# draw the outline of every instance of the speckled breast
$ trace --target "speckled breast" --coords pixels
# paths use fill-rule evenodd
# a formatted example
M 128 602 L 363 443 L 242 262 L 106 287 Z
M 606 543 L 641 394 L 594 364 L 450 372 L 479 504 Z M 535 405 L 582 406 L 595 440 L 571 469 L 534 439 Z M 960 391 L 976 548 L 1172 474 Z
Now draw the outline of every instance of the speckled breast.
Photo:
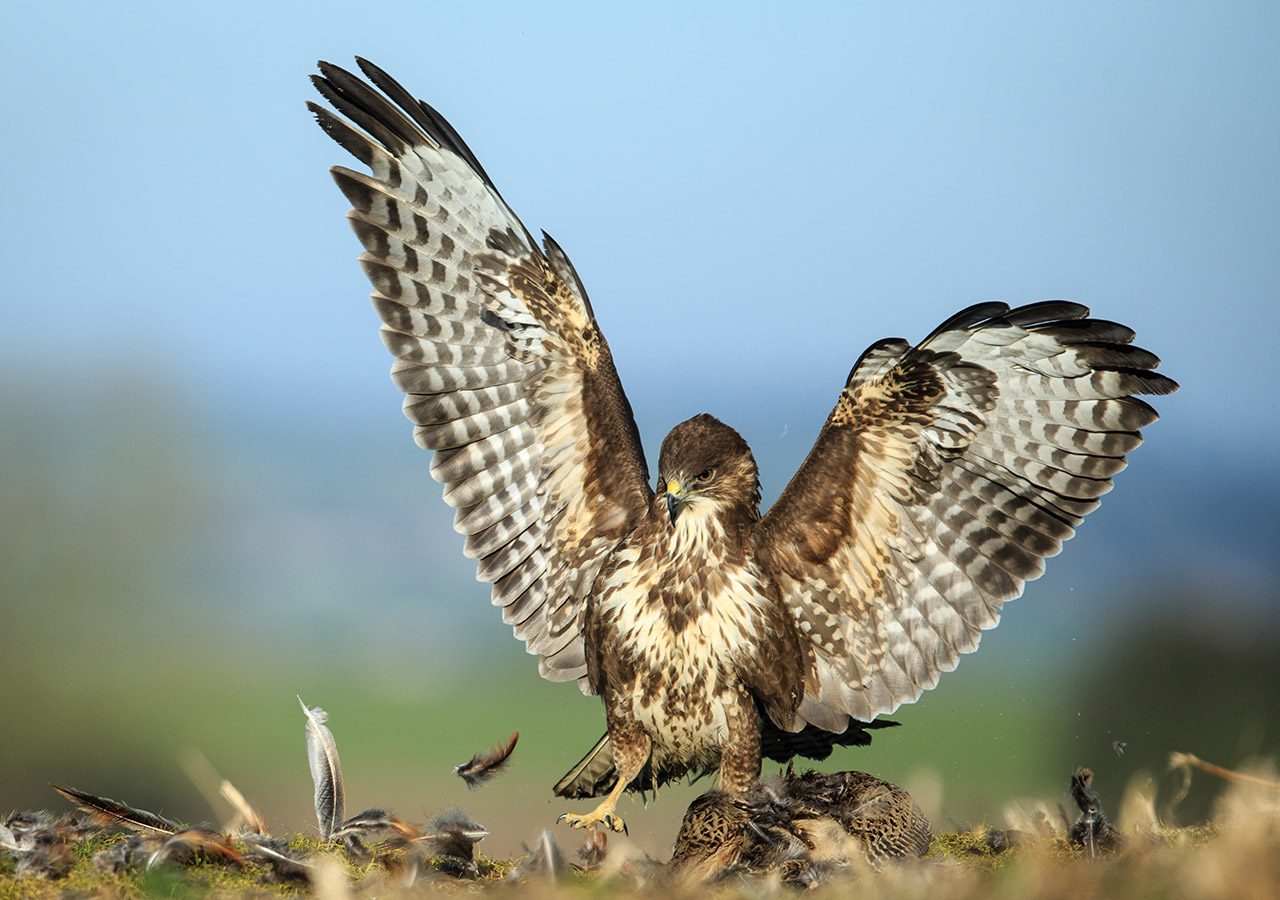
M 750 697 L 738 674 L 758 650 L 758 635 L 765 624 L 767 603 L 761 582 L 748 562 L 735 564 L 694 554 L 667 560 L 665 565 L 651 564 L 653 557 L 632 549 L 624 549 L 604 582 L 598 607 L 618 650 L 630 662 L 630 683 L 610 685 L 606 699 L 620 714 L 640 724 L 653 739 L 656 762 L 670 761 L 692 766 L 713 764 L 727 735 L 727 715 L 753 713 Z

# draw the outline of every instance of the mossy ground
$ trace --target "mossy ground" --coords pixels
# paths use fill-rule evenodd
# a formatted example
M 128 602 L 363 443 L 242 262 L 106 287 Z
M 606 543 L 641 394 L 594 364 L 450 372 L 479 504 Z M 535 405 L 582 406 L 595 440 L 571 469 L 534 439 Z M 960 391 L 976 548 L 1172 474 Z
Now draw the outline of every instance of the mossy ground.
M 1212 825 L 1129 834 L 1120 854 L 1095 857 L 1057 837 L 1029 840 L 1001 850 L 1003 833 L 984 828 L 939 834 L 925 857 L 875 873 L 865 872 L 833 880 L 817 889 L 817 895 L 846 896 L 855 877 L 858 895 L 887 898 L 944 897 L 975 898 L 1056 897 L 1075 899 L 1097 897 L 1175 898 L 1199 896 L 1267 897 L 1280 888 L 1280 834 L 1266 822 L 1255 829 L 1221 829 Z M 402 858 L 391 852 L 364 866 L 351 865 L 335 848 L 298 836 L 289 845 L 319 864 L 314 885 L 277 881 L 266 866 L 223 867 L 203 863 L 187 867 L 107 873 L 94 866 L 92 855 L 124 839 L 122 834 L 97 834 L 75 847 L 75 864 L 67 876 L 56 880 L 16 876 L 13 857 L 0 857 L 0 899 L 72 896 L 125 897 L 302 896 L 311 892 L 324 897 L 487 893 L 579 897 L 664 895 L 697 897 L 709 893 L 706 887 L 675 889 L 656 882 L 656 868 L 644 866 L 607 876 L 571 871 L 554 884 L 537 878 L 516 882 L 511 876 L 519 860 L 480 860 L 476 879 L 455 879 L 433 872 L 410 889 L 403 888 Z M 718 896 L 761 896 L 792 893 L 793 889 L 768 881 L 731 881 L 710 891 Z

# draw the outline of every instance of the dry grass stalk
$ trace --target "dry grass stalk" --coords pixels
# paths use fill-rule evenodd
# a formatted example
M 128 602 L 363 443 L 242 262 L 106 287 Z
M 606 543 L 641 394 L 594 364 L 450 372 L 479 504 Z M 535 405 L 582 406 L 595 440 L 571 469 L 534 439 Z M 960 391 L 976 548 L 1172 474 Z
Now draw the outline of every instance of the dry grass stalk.
M 1247 784 L 1270 789 L 1280 790 L 1280 782 L 1233 770 L 1205 761 L 1190 753 L 1174 752 L 1170 754 L 1169 770 L 1181 769 L 1186 772 L 1193 767 L 1222 779 L 1241 784 Z

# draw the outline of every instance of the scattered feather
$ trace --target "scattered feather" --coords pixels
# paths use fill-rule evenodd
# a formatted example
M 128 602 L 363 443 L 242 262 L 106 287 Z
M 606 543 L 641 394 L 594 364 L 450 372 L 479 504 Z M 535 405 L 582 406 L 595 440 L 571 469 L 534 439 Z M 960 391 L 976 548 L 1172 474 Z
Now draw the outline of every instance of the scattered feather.
M 346 820 L 333 834 L 334 838 L 354 835 L 367 838 L 390 832 L 392 836 L 392 841 L 397 846 L 404 846 L 409 842 L 418 840 L 423 837 L 422 833 L 413 825 L 387 811 L 375 808 L 361 813 Z
M 68 843 L 77 843 L 102 830 L 102 825 L 80 812 L 57 816 L 41 811 L 13 812 L 3 823 L 4 838 L 0 843 L 7 850 L 20 853 L 32 850 L 40 840 Z
M 475 755 L 469 761 L 454 768 L 454 772 L 465 781 L 469 788 L 475 788 L 492 778 L 503 770 L 518 742 L 519 732 L 515 731 L 504 744 L 500 743 L 489 750 Z
M 1073 773 L 1070 783 L 1070 793 L 1081 813 L 1068 829 L 1068 839 L 1073 845 L 1082 847 L 1091 858 L 1101 853 L 1110 853 L 1118 850 L 1122 842 L 1120 834 L 1110 823 L 1102 810 L 1100 800 L 1090 788 L 1094 773 L 1086 768 L 1080 768 Z
M 554 884 L 562 878 L 568 867 L 558 844 L 550 830 L 544 830 L 535 841 L 533 847 L 525 846 L 526 856 L 515 871 L 518 878 L 529 878 L 533 877 L 545 879 Z
M 235 810 L 241 821 L 253 832 L 259 834 L 267 834 L 267 829 L 265 820 L 261 813 L 250 804 L 239 790 L 228 779 L 223 779 L 219 786 L 219 793 Z
M 182 754 L 178 761 L 180 767 L 212 810 L 222 810 L 223 802 L 219 795 L 218 787 L 222 777 L 207 757 L 200 750 L 192 749 Z M 231 833 L 240 825 L 234 817 L 224 821 L 224 831 Z
M 22 812 L 10 814 L 0 825 L 0 848 L 17 856 L 15 875 L 55 880 L 67 876 L 75 862 L 74 847 L 93 834 L 101 830 L 101 826 L 78 813 L 56 817 L 44 812 Z
M 135 831 L 152 832 L 167 835 L 171 835 L 183 829 L 183 825 L 167 818 L 148 811 L 135 808 L 119 801 L 86 793 L 72 788 L 67 788 L 51 785 L 62 796 L 103 824 L 119 826 Z
M 262 834 L 246 833 L 238 836 L 247 849 L 244 855 L 246 860 L 268 866 L 279 881 L 289 882 L 310 883 L 313 867 L 309 862 L 293 856 L 286 841 L 270 838 Z
M 202 828 L 190 828 L 177 832 L 166 839 L 147 861 L 146 868 L 151 869 L 164 864 L 187 866 L 202 862 L 238 868 L 243 866 L 244 858 L 231 844 L 227 836 Z
M 75 854 L 72 844 L 64 840 L 54 831 L 41 831 L 34 836 L 33 847 L 19 855 L 14 873 L 20 877 L 38 877 L 50 880 L 56 880 L 68 875 L 75 863 Z
M 596 871 L 602 867 L 608 856 L 608 833 L 601 829 L 593 829 L 588 831 L 584 843 L 577 849 L 577 854 L 581 862 L 580 869 L 586 872 Z
M 319 707 L 310 708 L 298 697 L 299 702 L 307 717 L 306 734 L 309 763 L 314 785 L 314 803 L 320 832 L 325 840 L 331 840 L 344 816 L 344 788 L 340 762 L 335 740 L 332 733 L 325 723 L 329 715 Z
M 154 833 L 146 834 L 135 833 L 123 841 L 94 854 L 91 861 L 96 869 L 101 872 L 119 874 L 131 870 L 144 868 L 162 844 L 164 839 Z
M 360 867 L 368 866 L 374 859 L 374 853 L 361 839 L 356 833 L 348 833 L 341 838 L 346 857 L 351 864 Z
M 440 859 L 442 869 L 450 874 L 472 876 L 477 874 L 474 845 L 488 835 L 487 831 L 464 812 L 454 809 L 437 816 L 432 823 L 432 832 L 417 839 L 427 845 Z
M 375 808 L 361 813 L 346 820 L 333 834 L 333 840 L 341 839 L 348 860 L 355 865 L 364 866 L 374 861 L 379 856 L 379 847 L 393 849 L 412 847 L 417 850 L 416 842 L 424 837 L 415 826 L 384 810 Z M 380 846 L 371 848 L 366 842 L 377 842 Z M 417 853 L 410 855 L 416 866 Z
M 255 833 L 265 834 L 267 830 L 264 818 L 249 804 L 244 796 L 230 781 L 222 776 L 203 753 L 197 750 L 190 750 L 181 757 L 180 766 L 212 809 L 220 809 L 220 800 L 230 806 L 234 814 L 232 818 L 224 821 L 223 832 L 230 833 L 246 828 Z

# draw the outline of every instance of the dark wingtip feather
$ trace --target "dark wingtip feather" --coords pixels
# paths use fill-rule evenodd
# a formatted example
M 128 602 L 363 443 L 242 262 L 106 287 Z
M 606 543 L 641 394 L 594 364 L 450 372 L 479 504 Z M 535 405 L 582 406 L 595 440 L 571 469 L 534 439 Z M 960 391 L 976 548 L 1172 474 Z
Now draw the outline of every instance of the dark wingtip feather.
M 313 115 L 317 123 L 333 140 L 366 165 L 372 166 L 374 158 L 372 146 L 368 140 L 344 121 L 325 108 L 311 101 L 306 101 L 307 108 Z
M 1010 311 L 1009 305 L 999 301 L 989 301 L 971 305 L 948 318 L 924 339 L 923 344 L 927 344 L 931 340 L 939 335 L 952 330 L 962 330 L 970 328 L 1006 314 Z
M 338 66 L 323 64 L 320 70 L 335 91 L 346 100 L 362 109 L 391 132 L 408 147 L 421 143 L 424 136 L 416 123 L 405 116 L 391 101 L 354 74 Z
M 479 160 L 449 121 L 432 106 L 414 96 L 382 68 L 358 55 L 355 62 L 363 74 L 374 84 L 372 88 L 354 74 L 341 67 L 323 60 L 316 62 L 321 74 L 311 76 L 314 86 L 334 107 L 396 156 L 402 155 L 406 148 L 426 142 L 449 151 L 461 158 L 495 195 L 501 201 L 501 194 Z M 322 127 L 343 147 L 364 161 L 369 148 L 358 149 L 358 143 L 364 136 L 347 134 L 339 127 L 321 120 Z M 533 236 L 524 228 L 526 241 L 533 246 Z
M 1159 357 L 1145 349 L 1127 344 L 1118 344 L 1094 341 L 1071 342 L 1071 347 L 1080 358 L 1096 369 L 1139 369 L 1146 370 L 1158 368 L 1160 361 Z
M 1129 389 L 1132 393 L 1148 395 L 1165 395 L 1170 394 L 1178 390 L 1179 386 L 1177 382 L 1167 377 L 1144 368 L 1135 368 L 1116 366 L 1107 369 L 1124 376 Z
M 1011 325 L 1026 328 L 1032 328 L 1037 325 L 1084 319 L 1091 313 L 1087 306 L 1070 301 L 1058 300 L 1047 300 L 1024 305 L 1013 309 L 1001 317 Z
M 1128 344 L 1135 338 L 1135 332 L 1127 326 L 1111 321 L 1099 319 L 1060 320 L 1028 329 L 1040 333 L 1046 334 L 1067 345 L 1083 341 L 1119 344 Z
M 417 99 L 395 79 L 379 66 L 363 57 L 356 56 L 356 63 L 363 74 L 422 129 L 432 140 L 461 157 L 488 186 L 496 191 L 494 184 L 476 157 L 456 130 L 442 114 L 424 101 Z
M 911 349 L 910 343 L 901 337 L 891 337 L 878 340 L 865 349 L 852 366 L 846 379 L 846 383 L 852 380 L 855 374 L 871 354 L 892 348 L 895 353 L 904 354 Z
M 401 156 L 416 141 L 411 129 L 404 126 L 405 119 L 386 102 L 349 72 L 327 63 L 321 63 L 321 75 L 311 75 L 313 86 L 337 111 L 363 129 L 394 155 Z

